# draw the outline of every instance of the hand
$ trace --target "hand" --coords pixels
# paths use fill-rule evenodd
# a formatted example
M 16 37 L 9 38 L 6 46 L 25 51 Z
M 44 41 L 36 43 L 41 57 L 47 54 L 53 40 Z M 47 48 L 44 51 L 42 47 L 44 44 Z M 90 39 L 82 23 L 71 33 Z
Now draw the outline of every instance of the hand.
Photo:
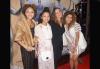
M 72 46 L 70 50 L 72 54 L 73 52 L 74 54 L 74 48 Z
M 76 46 L 72 46 L 71 49 L 72 54 L 73 53 L 76 52 L 77 48 L 76 50 Z
M 35 50 L 35 57 L 37 58 L 39 54 L 38 50 Z
M 34 36 L 34 42 L 36 46 L 38 43 L 38 37 Z
M 26 50 L 29 51 L 31 51 L 35 49 L 32 47 L 27 47 Z

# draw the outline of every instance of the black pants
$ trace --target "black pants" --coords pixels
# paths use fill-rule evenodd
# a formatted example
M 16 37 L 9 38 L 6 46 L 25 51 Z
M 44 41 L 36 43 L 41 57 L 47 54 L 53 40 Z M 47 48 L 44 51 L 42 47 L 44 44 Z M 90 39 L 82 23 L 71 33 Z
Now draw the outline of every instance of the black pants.
M 22 60 L 24 68 L 25 69 L 34 69 L 34 65 L 35 55 L 35 51 L 29 52 L 24 48 L 22 46 L 21 48 Z
M 55 58 L 54 61 L 55 69 L 57 69 L 59 65 L 59 62 L 61 57 L 58 59 Z
M 53 49 L 54 53 L 54 59 L 55 69 L 57 69 L 58 65 L 58 61 L 59 61 L 62 55 L 62 48 L 63 46 L 61 45 L 54 45 Z M 62 47 L 61 47 L 61 46 L 62 46 Z

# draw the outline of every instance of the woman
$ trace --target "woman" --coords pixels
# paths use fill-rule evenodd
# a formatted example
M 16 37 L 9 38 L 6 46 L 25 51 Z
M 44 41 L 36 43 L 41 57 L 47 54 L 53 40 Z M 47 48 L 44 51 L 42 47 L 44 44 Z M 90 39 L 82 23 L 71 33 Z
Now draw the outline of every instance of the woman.
M 60 8 L 54 8 L 52 15 L 52 18 L 50 23 L 52 31 L 53 36 L 52 40 L 54 53 L 54 57 L 55 69 L 57 69 L 57 64 L 58 62 L 57 61 L 61 58 L 63 46 L 63 43 L 62 36 L 64 32 L 64 27 L 62 22 L 62 18 L 63 14 Z
M 38 53 L 38 65 L 39 69 L 54 69 L 54 60 L 53 53 L 52 38 L 52 33 L 51 26 L 49 24 L 50 16 L 50 12 L 46 10 L 42 10 L 44 11 L 40 14 L 40 22 L 39 20 L 40 24 L 38 24 L 35 28 L 35 36 L 39 37 L 38 38 L 38 49 L 37 47 Z
M 84 40 L 84 45 L 82 42 L 83 40 L 84 39 L 80 39 L 82 35 L 82 38 L 83 36 L 82 32 L 81 34 L 81 30 L 80 23 L 79 25 L 76 21 L 76 16 L 74 12 L 68 11 L 70 12 L 65 12 L 64 16 L 64 20 L 63 20 L 65 24 L 64 27 L 65 27 L 65 31 L 64 34 L 67 40 L 66 42 L 68 43 L 68 48 L 70 55 L 70 65 L 71 69 L 77 69 L 78 61 L 77 60 L 79 55 L 85 50 L 86 46 L 87 45 L 85 41 Z M 83 44 L 79 44 L 80 42 Z M 83 46 L 85 47 L 82 47 Z
M 25 4 L 23 8 L 22 9 L 22 13 L 21 18 L 17 25 L 17 30 L 14 41 L 18 44 L 19 44 L 19 45 L 21 49 L 22 58 L 24 69 L 33 69 L 34 67 L 33 68 L 34 64 L 34 62 L 35 54 L 34 56 L 35 45 L 37 42 L 36 38 L 32 35 L 33 31 L 32 33 L 32 28 L 33 30 L 36 24 L 35 20 L 33 18 L 35 15 L 35 11 L 36 11 L 35 9 L 35 5 L 33 4 Z

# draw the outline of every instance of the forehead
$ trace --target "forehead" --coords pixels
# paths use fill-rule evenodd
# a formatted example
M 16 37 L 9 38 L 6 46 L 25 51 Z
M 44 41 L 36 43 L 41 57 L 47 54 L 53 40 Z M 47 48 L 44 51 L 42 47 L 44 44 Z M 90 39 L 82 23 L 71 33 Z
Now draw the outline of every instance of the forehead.
M 28 11 L 34 11 L 33 8 L 29 7 L 25 10 Z
M 69 14 L 65 17 L 72 17 L 72 14 Z
M 55 12 L 55 13 L 60 12 L 62 11 L 60 9 L 56 9 Z
M 42 16 L 46 15 L 50 15 L 49 14 L 48 12 L 44 12 L 42 15 Z

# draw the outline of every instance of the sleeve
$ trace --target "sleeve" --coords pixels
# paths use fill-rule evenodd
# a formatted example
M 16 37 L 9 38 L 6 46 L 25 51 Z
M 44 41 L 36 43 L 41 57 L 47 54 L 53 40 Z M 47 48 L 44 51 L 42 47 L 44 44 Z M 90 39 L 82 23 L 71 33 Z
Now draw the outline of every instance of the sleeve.
M 81 31 L 81 27 L 80 24 L 76 23 L 75 24 L 75 32 L 77 32 Z

